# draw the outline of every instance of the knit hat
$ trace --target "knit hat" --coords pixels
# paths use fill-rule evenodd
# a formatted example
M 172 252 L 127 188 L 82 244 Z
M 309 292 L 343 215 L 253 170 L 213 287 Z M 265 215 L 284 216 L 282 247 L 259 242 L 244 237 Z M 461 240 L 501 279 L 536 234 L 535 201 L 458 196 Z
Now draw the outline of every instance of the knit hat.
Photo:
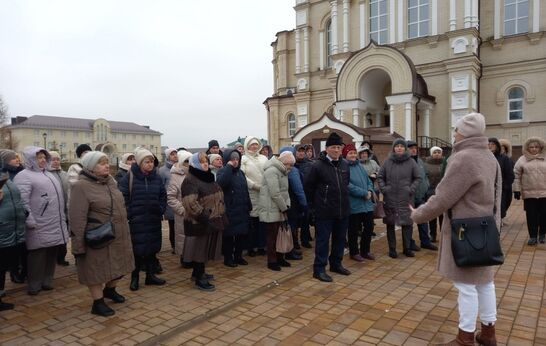
M 229 158 L 230 161 L 236 159 L 241 160 L 241 155 L 237 150 L 233 150 L 230 155 Z
M 295 164 L 295 158 L 291 151 L 283 151 L 279 156 L 279 160 L 284 164 Z
M 154 158 L 154 156 L 149 150 L 141 148 L 142 149 L 138 149 L 135 153 L 135 158 L 137 165 L 139 165 L 140 166 L 142 162 L 146 157 L 150 157 Z
M 208 142 L 208 149 L 210 149 L 215 146 L 220 147 L 218 141 L 213 139 Z
M 212 164 L 212 162 L 218 158 L 220 158 L 222 161 L 222 157 L 218 154 L 209 154 L 208 157 L 210 163 Z
M 348 152 L 352 150 L 356 151 L 356 148 L 354 144 L 352 143 L 348 143 L 350 144 L 345 145 L 342 151 L 342 156 L 345 158 L 347 156 Z
M 485 119 L 483 115 L 479 113 L 469 113 L 461 118 L 455 123 L 455 127 L 458 133 L 466 137 L 476 137 L 483 136 L 485 131 Z
M 406 150 L 408 148 L 407 145 L 407 141 L 402 138 L 398 138 L 394 140 L 392 145 L 393 151 L 395 146 L 400 144 L 404 146 Z
M 86 169 L 89 171 L 92 171 L 100 160 L 102 158 L 107 156 L 104 152 L 96 151 L 89 151 L 81 160 L 81 165 Z
M 342 139 L 336 132 L 332 132 L 329 136 L 327 140 L 325 145 L 326 147 L 334 145 L 343 145 Z
M 294 155 L 295 151 L 295 148 L 291 146 L 284 146 L 280 148 L 279 153 L 288 152 L 286 151 L 293 153 Z
M 181 150 L 177 152 L 178 157 L 178 161 L 181 165 L 184 161 L 189 160 L 189 159 L 192 155 L 192 153 L 188 151 L 184 150 Z
M 14 151 L 7 149 L 0 149 L 0 168 L 4 167 L 4 166 L 8 165 L 9 162 L 16 158 L 16 154 Z
M 166 148 L 164 152 L 167 159 L 168 159 L 170 155 L 173 151 L 176 152 L 177 152 L 177 150 L 173 148 Z
M 80 144 L 76 149 L 76 154 L 78 158 L 81 158 L 82 154 L 87 151 L 92 151 L 92 148 L 87 144 Z
M 61 158 L 60 154 L 56 151 L 49 151 L 49 153 L 51 156 L 51 158 L 59 158 L 59 159 Z
M 243 144 L 239 143 L 241 142 L 236 142 L 233 146 L 233 148 L 237 150 L 238 148 L 243 147 Z
M 441 148 L 437 146 L 434 146 L 430 148 L 430 154 L 431 156 L 434 152 L 439 150 L 442 154 L 443 151 L 442 148 Z

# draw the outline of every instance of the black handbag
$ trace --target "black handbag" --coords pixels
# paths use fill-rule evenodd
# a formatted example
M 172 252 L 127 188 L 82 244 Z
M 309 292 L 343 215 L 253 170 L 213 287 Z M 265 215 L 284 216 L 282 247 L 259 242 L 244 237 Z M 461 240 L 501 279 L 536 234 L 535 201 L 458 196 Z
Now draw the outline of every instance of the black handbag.
M 495 194 L 493 215 L 489 216 L 481 217 L 458 219 L 452 219 L 452 212 L 449 208 L 448 215 L 451 220 L 451 247 L 455 263 L 459 267 L 474 267 L 500 265 L 505 261 L 500 242 L 500 233 L 495 222 L 496 206 L 497 188 L 498 168 L 495 180 Z
M 110 195 L 111 202 L 110 215 L 110 221 L 99 226 L 85 231 L 84 236 L 85 242 L 88 247 L 95 249 L 99 249 L 104 247 L 110 244 L 115 238 L 115 229 L 113 221 L 112 223 L 113 215 L 113 199 L 112 194 L 109 187 L 107 185 Z

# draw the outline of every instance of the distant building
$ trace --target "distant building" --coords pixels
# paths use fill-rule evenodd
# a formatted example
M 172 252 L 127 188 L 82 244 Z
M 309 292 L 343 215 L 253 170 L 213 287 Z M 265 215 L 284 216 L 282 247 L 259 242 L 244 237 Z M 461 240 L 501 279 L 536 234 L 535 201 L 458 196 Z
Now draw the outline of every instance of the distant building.
M 486 115 L 487 135 L 510 139 L 516 150 L 530 136 L 546 136 L 546 42 L 546 1 L 542 0 L 330 0 L 295 0 L 295 28 L 278 32 L 272 45 L 273 59 L 273 94 L 265 100 L 270 144 L 277 148 L 290 143 L 312 143 L 317 151 L 322 148 L 329 133 L 334 130 L 357 144 L 374 136 L 397 135 L 420 142 L 423 147 L 436 143 L 450 145 L 455 121 L 468 112 L 479 111 Z
M 113 163 L 126 152 L 133 152 L 135 148 L 140 147 L 148 149 L 161 159 L 161 133 L 144 126 L 130 122 L 110 121 L 102 118 L 88 119 L 36 115 L 28 117 L 20 117 L 12 118 L 12 123 L 9 127 L 12 135 L 17 141 L 16 151 L 20 152 L 24 147 L 32 145 L 43 147 L 49 150 L 57 150 L 61 155 L 63 160 L 74 162 L 77 158 L 75 152 L 78 145 L 85 143 L 95 150 L 107 153 Z

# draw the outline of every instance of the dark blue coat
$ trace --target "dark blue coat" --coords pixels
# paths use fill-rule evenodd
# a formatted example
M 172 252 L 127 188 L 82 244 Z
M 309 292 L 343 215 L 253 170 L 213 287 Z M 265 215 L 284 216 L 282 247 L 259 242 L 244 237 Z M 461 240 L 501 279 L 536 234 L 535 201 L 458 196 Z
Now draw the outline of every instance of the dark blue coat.
M 248 230 L 249 214 L 252 209 L 252 205 L 250 200 L 246 178 L 244 174 L 240 169 L 241 159 L 241 154 L 237 150 L 229 149 L 223 154 L 224 167 L 219 170 L 217 174 L 217 182 L 223 190 L 226 213 L 229 222 L 228 226 L 224 229 L 224 236 L 230 236 L 246 234 Z M 239 153 L 239 167 L 233 167 L 227 163 L 232 152 Z
M 130 229 L 134 255 L 137 256 L 146 256 L 158 253 L 161 249 L 162 237 L 162 216 L 166 208 L 166 191 L 161 178 L 155 168 L 149 175 L 144 175 L 137 164 L 133 163 L 130 172 L 124 176 L 118 184 L 120 190 L 124 197 Z M 128 185 L 133 175 L 132 190 Z

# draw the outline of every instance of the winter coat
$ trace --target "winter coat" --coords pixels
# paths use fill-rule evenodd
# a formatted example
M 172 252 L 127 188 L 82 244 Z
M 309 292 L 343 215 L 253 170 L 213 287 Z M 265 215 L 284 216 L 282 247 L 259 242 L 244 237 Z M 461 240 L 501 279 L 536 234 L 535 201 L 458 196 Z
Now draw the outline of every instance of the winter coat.
M 376 160 L 375 160 L 368 158 L 369 159 L 359 161 L 365 170 L 368 176 L 372 176 L 370 175 L 375 174 L 377 175 L 380 169 L 380 167 Z
M 304 183 L 307 198 L 310 208 L 314 210 L 315 218 L 320 219 L 341 219 L 350 216 L 350 207 L 348 186 L 350 179 L 350 174 L 348 164 L 346 160 L 340 157 L 336 167 L 327 156 L 325 152 L 322 152 L 317 160 L 314 161 L 309 173 Z
M 240 159 L 237 168 L 227 164 L 232 153 L 234 152 L 239 153 L 239 159 L 241 156 L 239 152 L 233 149 L 227 149 L 223 156 L 224 167 L 219 170 L 216 177 L 216 181 L 223 191 L 226 215 L 228 220 L 228 225 L 224 228 L 224 236 L 231 236 L 247 234 L 249 225 L 249 214 L 252 208 L 245 175 L 240 169 L 241 165 Z
M 411 158 L 417 163 L 419 170 L 420 178 L 421 178 L 420 182 L 414 196 L 414 201 L 415 205 L 419 205 L 423 203 L 426 199 L 428 190 L 429 190 L 430 186 L 426 173 L 424 162 L 420 158 L 416 156 Z
M 162 179 L 154 168 L 148 175 L 143 174 L 138 164 L 133 163 L 130 172 L 118 183 L 119 189 L 124 197 L 130 229 L 134 255 L 137 256 L 146 256 L 158 253 L 161 249 L 162 237 L 162 227 L 161 220 L 166 208 L 166 191 Z M 128 185 L 133 175 L 133 181 L 132 188 Z
M 245 140 L 244 146 L 245 152 L 241 160 L 241 170 L 245 173 L 250 197 L 253 209 L 250 214 L 251 217 L 258 217 L 258 209 L 257 211 L 259 195 L 264 173 L 264 165 L 268 160 L 265 156 L 258 153 L 261 148 L 261 144 L 255 154 L 248 150 L 248 146 L 251 140 L 255 139 L 259 141 L 257 137 L 248 136 Z
M 410 212 L 409 205 L 414 202 L 414 197 L 421 181 L 421 173 L 417 164 L 410 156 L 407 151 L 401 155 L 397 155 L 391 152 L 381 168 L 377 180 L 381 191 L 384 195 L 384 210 L 386 215 L 382 222 L 388 225 L 412 225 L 413 223 L 410 217 Z
M 374 207 L 374 204 L 371 199 L 368 199 L 368 192 L 373 192 L 374 190 L 373 184 L 367 173 L 358 160 L 353 161 L 348 161 L 349 166 L 350 178 L 348 186 L 351 214 L 355 214 L 369 212 L 373 211 Z
M 134 268 L 133 252 L 123 195 L 118 189 L 115 181 L 112 176 L 98 177 L 86 170 L 82 170 L 79 180 L 74 184 L 71 190 L 71 202 L 69 211 L 70 219 L 71 241 L 72 254 L 84 256 L 76 256 L 76 264 L 79 282 L 84 285 L 96 285 L 105 283 L 118 278 L 131 272 Z M 112 213 L 112 221 L 114 225 L 115 239 L 103 248 L 94 249 L 85 245 L 85 233 L 87 229 L 92 229 L 110 221 L 110 213 Z
M 64 207 L 65 213 L 67 216 L 68 212 L 68 206 L 67 206 L 69 198 L 68 194 L 69 190 L 68 174 L 61 169 L 60 168 L 56 170 L 49 170 L 50 174 L 51 172 L 59 182 L 61 185 L 63 193 L 64 201 Z
M 184 231 L 186 236 L 204 236 L 215 233 L 222 233 L 227 221 L 225 215 L 225 209 L 223 192 L 219 185 L 214 181 L 214 177 L 210 170 L 205 172 L 190 166 L 188 171 L 188 175 L 184 180 L 181 187 L 182 202 L 185 209 L 184 222 Z
M 118 182 L 120 182 L 123 178 L 128 172 L 129 171 L 122 168 L 118 168 L 118 170 L 114 178 Z
M 16 185 L 8 179 L 2 188 L 3 197 L 0 201 L 0 248 L 12 247 L 25 241 L 26 220 L 27 212 L 22 201 L 20 192 Z
M 532 137 L 527 139 L 523 147 L 523 154 L 517 161 L 514 168 L 515 179 L 513 185 L 513 192 L 521 192 L 521 194 L 523 199 L 532 198 L 546 198 L 546 156 L 545 141 L 537 137 Z M 543 149 L 536 155 L 531 155 L 528 150 L 529 144 L 532 142 L 540 142 Z
M 289 185 L 286 167 L 284 165 L 277 157 L 273 156 L 265 165 L 264 177 L 259 197 L 259 218 L 261 222 L 271 223 L 285 221 L 284 213 L 290 208 Z
M 308 205 L 303 183 L 304 179 L 302 172 L 295 166 L 290 169 L 288 173 L 289 189 L 289 195 L 291 203 L 290 208 L 288 211 L 288 219 L 296 219 L 303 215 L 308 209 Z
M 511 193 L 512 189 L 512 185 L 514 181 L 514 165 L 511 159 L 506 155 L 501 153 L 501 146 L 499 141 L 495 138 L 490 138 L 489 141 L 495 142 L 496 147 L 494 155 L 498 162 L 500 166 L 502 175 L 503 186 L 503 190 L 509 191 Z
M 303 181 L 305 181 L 305 179 L 309 172 L 314 161 L 306 157 L 305 158 L 300 160 L 296 160 L 296 162 L 294 166 L 295 167 L 299 170 L 303 177 Z
M 67 228 L 66 217 L 64 207 L 65 206 L 62 188 L 59 182 L 51 173 L 44 169 L 39 169 L 36 158 L 36 153 L 45 150 L 39 147 L 30 146 L 25 148 L 23 153 L 25 164 L 25 169 L 15 176 L 13 181 L 20 191 L 22 200 L 28 210 L 29 214 L 26 220 L 27 231 L 26 234 L 26 243 L 27 249 L 31 250 L 55 246 L 67 243 L 69 237 Z M 49 165 L 50 156 L 47 153 L 47 160 Z
M 169 185 L 169 182 L 171 178 L 171 169 L 173 165 L 174 164 L 167 160 L 163 166 L 159 168 L 159 174 L 165 187 L 166 190 Z M 174 220 L 174 215 L 173 211 L 167 203 L 166 210 L 164 216 L 166 220 Z
M 442 168 L 443 158 L 435 159 L 432 157 L 427 157 L 424 164 L 426 174 L 430 183 L 428 195 L 429 196 L 433 195 L 436 187 L 442 178 Z
M 498 229 L 500 229 L 500 207 L 502 179 L 501 174 L 495 175 L 495 171 L 500 168 L 492 153 L 488 150 L 488 139 L 484 137 L 470 137 L 454 144 L 445 175 L 436 188 L 436 194 L 412 213 L 412 219 L 419 224 L 436 218 L 444 212 L 437 268 L 441 274 L 455 282 L 460 282 L 468 284 L 484 284 L 493 281 L 495 268 L 490 266 L 483 267 L 461 268 L 456 266 L 451 249 L 451 221 L 447 214 L 447 209 L 452 208 L 452 215 L 454 219 L 488 216 L 493 214 L 494 207 L 496 204 L 496 212 L 495 217 Z M 497 186 L 496 201 L 495 197 L 495 186 Z M 494 181 L 497 175 L 499 180 Z
M 168 205 L 173 211 L 175 223 L 175 251 L 177 255 L 182 255 L 183 253 L 185 239 L 184 228 L 184 218 L 185 210 L 182 202 L 181 187 L 187 173 L 184 168 L 179 168 L 178 164 L 175 164 L 171 169 L 171 178 L 166 191 L 167 195 L 167 201 Z

